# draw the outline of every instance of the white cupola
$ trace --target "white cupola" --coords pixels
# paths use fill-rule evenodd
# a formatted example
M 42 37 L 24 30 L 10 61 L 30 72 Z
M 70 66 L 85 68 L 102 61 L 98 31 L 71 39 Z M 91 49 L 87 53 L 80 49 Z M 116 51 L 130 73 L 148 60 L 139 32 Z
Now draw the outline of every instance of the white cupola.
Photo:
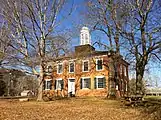
M 89 44 L 91 45 L 91 38 L 88 27 L 82 27 L 81 31 L 80 32 L 80 45 L 84 45 Z

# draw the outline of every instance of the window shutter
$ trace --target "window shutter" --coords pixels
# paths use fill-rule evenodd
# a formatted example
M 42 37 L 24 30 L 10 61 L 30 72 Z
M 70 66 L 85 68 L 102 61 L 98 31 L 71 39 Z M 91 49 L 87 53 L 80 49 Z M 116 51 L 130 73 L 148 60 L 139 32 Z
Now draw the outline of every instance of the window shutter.
M 43 90 L 45 90 L 45 82 L 46 81 L 42 82 L 43 86 Z
M 56 89 L 56 81 L 55 79 L 54 86 L 55 91 Z
M 80 80 L 80 89 L 82 89 L 82 77 Z
M 96 89 L 97 88 L 96 77 L 94 79 L 94 89 Z
M 61 90 L 64 89 L 64 80 L 61 80 Z
M 52 79 L 50 82 L 50 91 L 52 88 Z
M 104 76 L 103 81 L 103 88 L 106 88 L 106 78 Z
M 89 77 L 88 82 L 88 88 L 91 89 L 91 79 Z

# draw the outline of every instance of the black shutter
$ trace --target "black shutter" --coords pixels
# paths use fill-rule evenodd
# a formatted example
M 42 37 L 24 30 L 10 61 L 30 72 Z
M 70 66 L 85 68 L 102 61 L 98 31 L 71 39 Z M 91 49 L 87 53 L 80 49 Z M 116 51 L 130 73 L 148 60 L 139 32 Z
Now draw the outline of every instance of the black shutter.
M 82 77 L 80 80 L 80 89 L 82 89 Z
M 64 80 L 61 80 L 61 90 L 64 89 Z
M 54 88 L 56 91 L 56 79 L 54 82 Z
M 50 91 L 52 88 L 52 79 L 50 82 Z
M 94 89 L 96 89 L 97 88 L 96 77 L 94 79 Z
M 88 88 L 91 89 L 91 79 L 89 77 L 88 82 Z
M 103 81 L 103 88 L 106 88 L 106 78 L 104 76 Z
M 43 86 L 43 90 L 45 90 L 45 81 L 42 82 Z

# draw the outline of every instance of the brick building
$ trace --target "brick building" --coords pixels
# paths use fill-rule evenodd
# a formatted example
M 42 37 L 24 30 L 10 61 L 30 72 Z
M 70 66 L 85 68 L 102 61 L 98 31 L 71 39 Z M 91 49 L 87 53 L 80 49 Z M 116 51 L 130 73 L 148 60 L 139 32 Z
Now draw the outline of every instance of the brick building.
M 77 96 L 114 96 L 119 97 L 127 95 L 128 87 L 128 66 L 129 64 L 124 60 L 123 60 L 122 56 L 112 51 L 96 51 L 95 49 L 91 44 L 89 29 L 87 27 L 83 27 L 80 34 L 80 45 L 75 47 L 75 54 L 60 57 L 50 62 L 48 62 L 48 68 L 52 68 L 53 70 L 51 74 L 46 74 L 44 82 L 44 92 L 49 92 L 57 93 L 60 95 L 67 95 L 71 94 Z

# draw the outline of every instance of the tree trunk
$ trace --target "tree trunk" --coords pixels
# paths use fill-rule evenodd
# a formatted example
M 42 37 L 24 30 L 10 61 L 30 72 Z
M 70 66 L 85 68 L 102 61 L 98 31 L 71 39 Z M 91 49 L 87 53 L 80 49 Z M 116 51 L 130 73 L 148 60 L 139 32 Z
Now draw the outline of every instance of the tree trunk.
M 42 95 L 43 81 L 43 73 L 44 75 L 43 71 L 43 67 L 44 66 L 40 65 L 40 71 L 38 81 L 39 88 L 38 86 L 38 92 L 37 101 L 42 101 Z
M 142 82 L 143 78 L 145 69 L 145 65 L 139 65 L 141 66 L 136 66 L 136 94 L 142 94 L 142 86 L 143 88 L 142 84 L 143 80 Z

